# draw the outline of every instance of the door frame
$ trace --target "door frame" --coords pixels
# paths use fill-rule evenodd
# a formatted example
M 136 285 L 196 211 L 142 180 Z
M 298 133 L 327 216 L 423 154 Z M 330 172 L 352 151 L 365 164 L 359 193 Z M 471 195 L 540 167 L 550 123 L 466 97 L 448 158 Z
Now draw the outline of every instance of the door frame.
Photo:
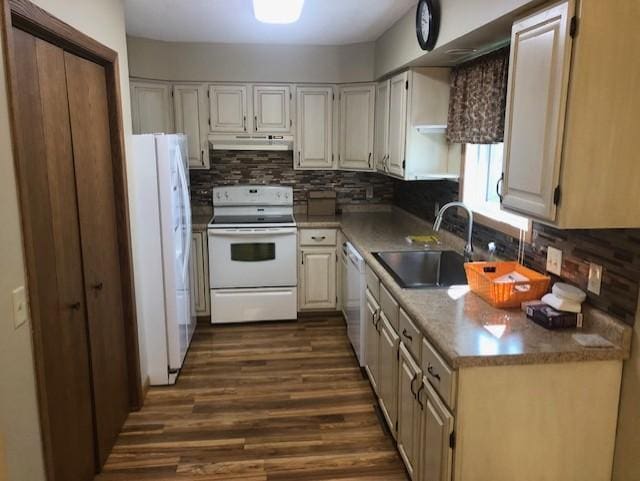
M 117 234 L 120 263 L 128 374 L 129 407 L 132 411 L 141 409 L 143 402 L 143 388 L 141 378 L 130 230 L 130 225 L 120 85 L 120 77 L 117 52 L 105 46 L 55 17 L 27 0 L 0 0 L 2 34 L 3 38 L 13 158 L 16 171 L 23 239 L 23 250 L 25 258 L 31 317 L 33 352 L 36 375 L 40 421 L 47 478 L 53 480 L 53 465 L 51 455 L 48 416 L 46 410 L 46 392 L 41 388 L 44 374 L 44 363 L 42 345 L 39 338 L 42 334 L 39 318 L 39 301 L 34 283 L 35 275 L 29 275 L 37 271 L 29 222 L 30 216 L 27 193 L 30 181 L 22 174 L 22 162 L 17 145 L 17 86 L 12 28 L 16 27 L 74 54 L 92 61 L 104 67 L 106 76 L 114 191 L 115 195 L 116 220 L 119 228 Z

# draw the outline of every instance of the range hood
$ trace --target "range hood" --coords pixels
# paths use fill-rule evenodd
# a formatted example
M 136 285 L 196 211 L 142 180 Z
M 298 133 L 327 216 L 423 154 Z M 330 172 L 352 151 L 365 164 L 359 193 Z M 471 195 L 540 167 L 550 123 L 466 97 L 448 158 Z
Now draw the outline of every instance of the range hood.
M 244 150 L 267 151 L 284 151 L 293 150 L 293 135 L 264 134 L 215 134 L 208 137 L 213 150 Z

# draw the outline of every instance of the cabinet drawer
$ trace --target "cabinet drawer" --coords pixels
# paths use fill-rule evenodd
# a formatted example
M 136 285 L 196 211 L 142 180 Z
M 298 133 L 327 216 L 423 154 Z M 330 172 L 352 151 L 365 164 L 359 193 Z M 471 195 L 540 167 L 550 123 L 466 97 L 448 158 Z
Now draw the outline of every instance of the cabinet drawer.
M 300 239 L 300 245 L 304 246 L 327 245 L 336 245 L 336 229 L 304 229 L 299 231 Z
M 424 375 L 442 398 L 451 410 L 455 404 L 456 374 L 445 362 L 429 342 L 423 338 L 422 343 L 422 367 Z
M 398 331 L 398 323 L 399 305 L 397 302 L 389 292 L 385 286 L 381 282 L 380 287 L 380 303 L 382 311 L 384 312 L 389 322 L 396 331 Z
M 401 340 L 413 357 L 415 359 L 419 362 L 421 358 L 421 346 L 422 336 L 420 332 L 404 310 L 400 308 L 399 313 L 399 332 Z
M 378 277 L 368 265 L 366 265 L 366 283 L 367 287 L 371 293 L 374 298 L 379 301 L 380 297 L 380 282 Z

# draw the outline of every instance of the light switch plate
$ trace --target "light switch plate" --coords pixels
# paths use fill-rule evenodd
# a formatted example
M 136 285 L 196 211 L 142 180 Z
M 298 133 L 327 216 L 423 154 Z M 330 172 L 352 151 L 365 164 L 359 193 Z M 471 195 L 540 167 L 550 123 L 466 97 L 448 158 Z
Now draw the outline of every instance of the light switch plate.
M 588 285 L 587 287 L 588 291 L 593 293 L 600 296 L 601 288 L 603 268 L 600 264 L 590 263 L 589 268 L 589 272 Z
M 547 250 L 547 255 L 546 270 L 551 273 L 561 276 L 562 266 L 562 251 L 556 248 L 549 246 Z
M 28 308 L 25 289 L 23 285 L 13 291 L 12 296 L 13 300 L 14 320 L 14 325 L 16 329 L 26 322 L 28 315 Z
M 372 199 L 374 194 L 373 189 L 373 185 L 369 184 L 366 188 L 366 200 L 370 200 Z

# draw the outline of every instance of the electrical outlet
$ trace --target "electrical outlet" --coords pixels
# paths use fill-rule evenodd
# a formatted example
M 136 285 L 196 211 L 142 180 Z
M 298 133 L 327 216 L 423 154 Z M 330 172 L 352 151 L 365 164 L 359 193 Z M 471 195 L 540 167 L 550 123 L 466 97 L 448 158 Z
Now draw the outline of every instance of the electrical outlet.
M 370 200 L 373 198 L 374 194 L 373 189 L 373 185 L 369 184 L 366 188 L 366 200 Z
M 589 270 L 588 285 L 587 287 L 588 291 L 593 293 L 600 296 L 601 289 L 602 277 L 603 269 L 601 265 L 593 263 L 589 263 Z
M 13 291 L 12 295 L 13 299 L 14 321 L 14 325 L 16 329 L 26 322 L 28 315 L 28 309 L 25 289 L 23 285 Z
M 561 276 L 562 266 L 562 251 L 556 248 L 549 246 L 547 250 L 547 255 L 546 270 L 551 273 Z

